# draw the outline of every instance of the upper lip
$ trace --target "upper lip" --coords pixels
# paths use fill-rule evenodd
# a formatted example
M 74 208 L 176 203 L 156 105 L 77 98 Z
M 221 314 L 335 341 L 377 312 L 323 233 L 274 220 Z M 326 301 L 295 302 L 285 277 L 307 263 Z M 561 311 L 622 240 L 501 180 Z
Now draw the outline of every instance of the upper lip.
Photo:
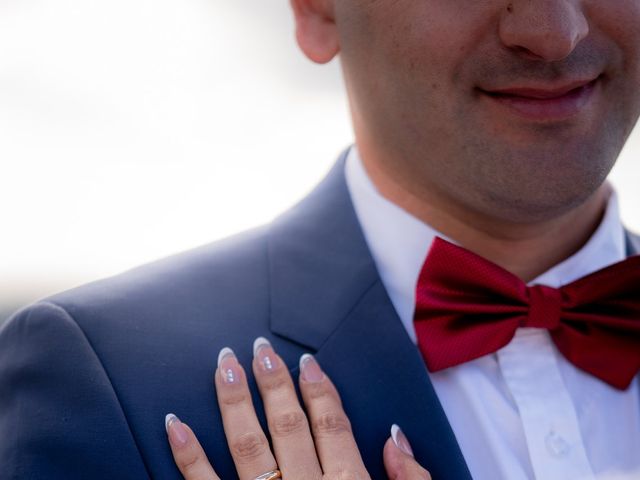
M 495 95 L 501 95 L 516 96 L 537 99 L 548 99 L 560 97 L 575 89 L 585 86 L 595 81 L 598 77 L 585 80 L 578 80 L 567 83 L 560 86 L 547 86 L 535 85 L 517 86 L 505 88 L 500 88 L 487 90 L 483 90 L 484 92 Z

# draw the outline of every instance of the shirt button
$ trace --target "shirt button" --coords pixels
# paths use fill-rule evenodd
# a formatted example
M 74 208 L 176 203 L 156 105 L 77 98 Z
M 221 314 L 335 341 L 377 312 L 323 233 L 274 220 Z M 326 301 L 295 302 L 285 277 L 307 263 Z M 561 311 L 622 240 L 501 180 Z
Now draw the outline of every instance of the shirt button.
M 551 455 L 557 458 L 561 458 L 567 456 L 570 450 L 570 446 L 566 440 L 560 435 L 553 430 L 552 430 L 546 435 L 545 440 L 546 448 Z

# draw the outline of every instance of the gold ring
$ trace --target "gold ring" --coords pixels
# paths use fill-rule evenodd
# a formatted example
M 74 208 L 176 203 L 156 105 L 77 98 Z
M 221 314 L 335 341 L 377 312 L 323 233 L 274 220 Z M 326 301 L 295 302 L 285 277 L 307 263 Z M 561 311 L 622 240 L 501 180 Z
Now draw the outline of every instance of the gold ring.
M 276 469 L 271 471 L 270 471 L 258 476 L 253 480 L 272 480 L 281 479 L 282 477 L 280 470 Z

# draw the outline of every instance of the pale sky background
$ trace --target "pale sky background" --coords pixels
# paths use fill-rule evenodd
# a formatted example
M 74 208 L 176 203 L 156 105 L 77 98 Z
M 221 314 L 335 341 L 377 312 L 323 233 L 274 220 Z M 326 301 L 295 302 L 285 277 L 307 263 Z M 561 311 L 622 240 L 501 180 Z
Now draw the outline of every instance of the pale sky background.
M 337 61 L 327 66 L 311 65 L 296 48 L 288 0 L 0 0 L 0 305 L 15 305 L 98 278 L 265 223 L 299 199 L 320 179 L 353 137 Z M 628 226 L 640 232 L 640 133 L 636 130 L 611 178 L 620 192 L 623 217 Z

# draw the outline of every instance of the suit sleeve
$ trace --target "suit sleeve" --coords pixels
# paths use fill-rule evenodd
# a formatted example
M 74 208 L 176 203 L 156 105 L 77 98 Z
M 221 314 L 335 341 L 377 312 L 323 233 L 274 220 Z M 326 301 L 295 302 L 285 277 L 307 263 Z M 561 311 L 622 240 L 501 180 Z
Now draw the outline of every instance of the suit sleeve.
M 0 480 L 7 480 L 58 480 L 145 479 L 150 478 L 127 423 L 126 418 L 106 372 L 81 329 L 66 311 L 54 304 L 40 303 L 19 312 L 0 330 Z

